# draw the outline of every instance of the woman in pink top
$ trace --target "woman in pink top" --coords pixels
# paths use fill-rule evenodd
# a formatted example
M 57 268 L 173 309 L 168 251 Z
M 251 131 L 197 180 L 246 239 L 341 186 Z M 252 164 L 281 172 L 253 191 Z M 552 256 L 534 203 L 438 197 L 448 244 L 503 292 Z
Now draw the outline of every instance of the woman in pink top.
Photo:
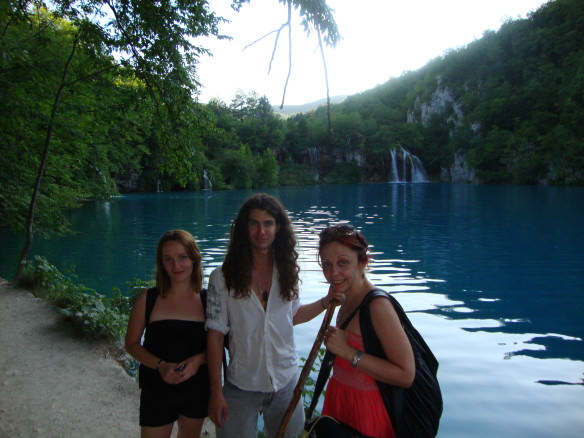
M 366 294 L 376 287 L 366 278 L 365 271 L 370 260 L 367 241 L 362 233 L 349 225 L 338 225 L 327 228 L 320 233 L 319 256 L 324 276 L 336 293 L 342 292 L 346 298 L 339 310 L 336 327 L 330 326 L 325 335 L 325 347 L 336 356 L 332 376 L 327 387 L 322 415 L 330 416 L 364 436 L 378 438 L 395 438 L 394 430 L 376 382 L 380 381 L 395 386 L 408 387 L 412 384 L 415 374 L 415 362 L 410 342 L 390 301 L 386 299 L 373 299 L 369 305 L 372 325 L 385 353 L 385 359 L 365 353 L 359 324 L 360 312 L 356 312 L 344 330 L 338 328 L 358 308 Z

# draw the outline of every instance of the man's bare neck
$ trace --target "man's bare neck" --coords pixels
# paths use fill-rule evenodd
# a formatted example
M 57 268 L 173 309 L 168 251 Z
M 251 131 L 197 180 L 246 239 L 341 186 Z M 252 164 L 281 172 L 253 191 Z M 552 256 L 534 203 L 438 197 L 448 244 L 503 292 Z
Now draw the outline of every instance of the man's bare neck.
M 253 264 L 254 268 L 261 268 L 270 267 L 273 263 L 273 254 L 271 249 L 260 250 L 254 249 L 252 252 L 252 256 Z

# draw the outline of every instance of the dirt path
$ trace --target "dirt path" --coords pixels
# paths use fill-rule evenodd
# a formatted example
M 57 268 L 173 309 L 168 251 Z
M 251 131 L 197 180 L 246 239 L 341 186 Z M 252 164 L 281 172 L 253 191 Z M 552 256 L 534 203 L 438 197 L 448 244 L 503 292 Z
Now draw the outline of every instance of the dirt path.
M 0 277 L 0 438 L 70 438 L 139 437 L 138 419 L 139 391 L 136 381 L 126 373 L 115 360 L 115 349 L 106 344 L 86 340 L 77 335 L 71 326 L 46 302 L 33 296 L 30 292 L 16 288 Z M 214 437 L 213 425 L 207 425 L 208 437 Z

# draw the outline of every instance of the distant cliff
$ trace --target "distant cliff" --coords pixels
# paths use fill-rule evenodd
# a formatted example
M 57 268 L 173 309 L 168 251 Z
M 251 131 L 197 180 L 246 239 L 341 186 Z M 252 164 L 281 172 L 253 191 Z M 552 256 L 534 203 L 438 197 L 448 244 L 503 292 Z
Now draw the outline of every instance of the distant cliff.
M 498 32 L 489 31 L 480 39 L 431 61 L 421 69 L 390 80 L 375 88 L 349 98 L 333 108 L 334 117 L 358 117 L 362 131 L 359 148 L 368 158 L 370 169 L 388 165 L 382 154 L 382 144 L 389 148 L 404 147 L 419 156 L 433 179 L 452 181 L 543 184 L 584 184 L 584 10 L 581 0 L 556 0 L 548 3 L 524 19 L 506 22 Z M 386 171 L 378 168 L 377 173 Z

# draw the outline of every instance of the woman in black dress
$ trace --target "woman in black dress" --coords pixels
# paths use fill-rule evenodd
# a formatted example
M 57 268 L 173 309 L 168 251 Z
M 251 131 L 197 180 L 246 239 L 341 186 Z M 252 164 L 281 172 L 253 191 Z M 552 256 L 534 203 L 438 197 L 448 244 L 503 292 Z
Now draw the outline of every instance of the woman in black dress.
M 156 259 L 156 287 L 143 290 L 136 300 L 130 316 L 125 342 L 127 352 L 140 362 L 139 381 L 141 390 L 140 405 L 141 438 L 170 438 L 174 422 L 178 422 L 178 438 L 199 438 L 207 412 L 209 385 L 206 352 L 206 335 L 204 329 L 205 311 L 201 295 L 202 279 L 201 255 L 192 235 L 184 230 L 170 230 L 163 235 L 158 244 Z

